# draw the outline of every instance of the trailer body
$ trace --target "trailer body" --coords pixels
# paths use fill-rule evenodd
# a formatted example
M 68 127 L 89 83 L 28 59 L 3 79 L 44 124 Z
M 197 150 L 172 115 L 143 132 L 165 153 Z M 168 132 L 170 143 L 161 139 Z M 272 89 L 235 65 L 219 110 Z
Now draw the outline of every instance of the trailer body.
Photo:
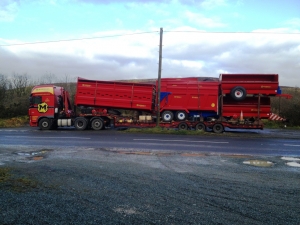
M 166 94 L 165 98 L 161 99 L 160 108 L 161 112 L 168 110 L 174 115 L 177 120 L 184 120 L 188 117 L 195 115 L 200 115 L 205 117 L 209 115 L 218 115 L 219 82 L 207 81 L 201 81 L 197 78 L 191 78 L 165 78 L 161 79 L 161 92 Z M 183 115 L 186 114 L 186 117 Z
M 98 107 L 102 107 L 120 109 L 142 110 L 149 111 L 154 111 L 155 95 L 156 91 L 155 89 L 155 85 L 149 84 L 136 83 L 122 82 L 109 81 L 89 80 L 82 78 L 78 78 L 77 83 L 77 88 L 75 100 L 75 105 L 77 106 Z
M 278 94 L 279 86 L 278 78 L 278 74 L 220 74 L 219 78 L 220 84 L 221 92 L 226 95 L 231 95 L 232 98 L 238 101 L 241 101 L 245 99 L 247 95 L 258 95 L 275 96 Z

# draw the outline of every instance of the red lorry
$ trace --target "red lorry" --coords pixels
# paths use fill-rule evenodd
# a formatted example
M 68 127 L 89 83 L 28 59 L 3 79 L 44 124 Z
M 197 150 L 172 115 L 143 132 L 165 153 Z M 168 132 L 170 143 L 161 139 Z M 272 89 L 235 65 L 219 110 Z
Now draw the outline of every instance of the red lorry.
M 169 128 L 205 130 L 208 128 L 217 133 L 223 132 L 226 127 L 234 129 L 263 129 L 263 124 L 261 120 L 269 118 L 271 111 L 270 96 L 281 96 L 281 91 L 279 87 L 277 74 L 221 74 L 219 79 L 203 79 L 195 77 L 185 78 L 165 78 L 161 79 L 160 95 L 158 99 L 157 87 L 158 83 L 154 84 L 127 82 L 91 80 L 78 77 L 74 108 L 70 105 L 70 96 L 64 88 L 51 85 L 42 85 L 34 87 L 31 92 L 29 113 L 30 121 L 30 126 L 37 126 L 43 130 L 66 126 L 73 126 L 78 130 L 84 130 L 88 128 L 99 130 L 109 127 L 155 127 L 157 122 L 158 100 L 160 98 L 160 111 L 159 126 Z

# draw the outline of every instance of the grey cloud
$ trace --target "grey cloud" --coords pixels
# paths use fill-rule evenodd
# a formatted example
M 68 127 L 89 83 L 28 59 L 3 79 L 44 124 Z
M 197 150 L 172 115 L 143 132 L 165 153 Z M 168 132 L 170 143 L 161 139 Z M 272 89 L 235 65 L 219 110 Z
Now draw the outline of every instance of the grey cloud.
M 229 73 L 278 73 L 280 76 L 280 84 L 287 86 L 300 86 L 300 78 L 298 74 L 300 67 L 299 59 L 300 55 L 300 42 L 295 40 L 279 44 L 267 43 L 261 46 L 248 45 L 242 41 L 231 41 L 214 45 L 209 45 L 208 43 L 192 44 L 188 44 L 185 46 L 176 46 L 168 47 L 166 42 L 163 48 L 162 77 L 189 77 L 194 76 L 215 77 L 219 76 L 220 71 L 225 71 Z M 84 77 L 88 79 L 112 80 L 133 79 L 156 79 L 158 72 L 158 49 L 153 49 L 153 57 L 149 58 L 129 57 L 117 55 L 96 54 L 92 60 L 77 56 L 70 56 L 59 54 L 41 54 L 30 52 L 15 55 L 4 48 L 0 48 L 0 59 L 1 63 L 0 74 L 10 75 L 14 72 L 22 74 L 26 73 L 32 77 L 37 78 L 48 73 L 54 74 L 57 78 L 65 75 L 69 75 L 73 77 Z M 200 62 L 203 66 L 199 68 L 188 67 L 181 63 L 182 61 L 196 62 Z M 174 63 L 174 60 L 180 63 Z

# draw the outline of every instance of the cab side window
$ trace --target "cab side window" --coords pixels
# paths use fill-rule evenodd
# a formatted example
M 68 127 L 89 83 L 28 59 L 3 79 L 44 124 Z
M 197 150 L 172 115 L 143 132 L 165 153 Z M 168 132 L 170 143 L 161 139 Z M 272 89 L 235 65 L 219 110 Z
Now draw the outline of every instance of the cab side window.
M 31 96 L 30 99 L 30 104 L 38 104 L 42 103 L 42 97 L 40 96 Z

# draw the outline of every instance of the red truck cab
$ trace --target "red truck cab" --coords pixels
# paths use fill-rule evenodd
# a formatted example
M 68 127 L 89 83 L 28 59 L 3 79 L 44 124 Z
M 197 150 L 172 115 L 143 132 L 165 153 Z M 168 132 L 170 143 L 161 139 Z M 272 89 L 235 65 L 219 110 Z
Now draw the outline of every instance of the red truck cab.
M 73 113 L 71 107 L 70 109 L 70 104 L 68 92 L 63 89 L 65 88 L 52 85 L 40 85 L 34 87 L 31 92 L 30 99 L 29 115 L 30 121 L 30 126 L 38 126 L 42 129 L 49 129 L 57 124 L 56 121 L 62 114 L 64 118 L 65 117 L 70 117 Z

